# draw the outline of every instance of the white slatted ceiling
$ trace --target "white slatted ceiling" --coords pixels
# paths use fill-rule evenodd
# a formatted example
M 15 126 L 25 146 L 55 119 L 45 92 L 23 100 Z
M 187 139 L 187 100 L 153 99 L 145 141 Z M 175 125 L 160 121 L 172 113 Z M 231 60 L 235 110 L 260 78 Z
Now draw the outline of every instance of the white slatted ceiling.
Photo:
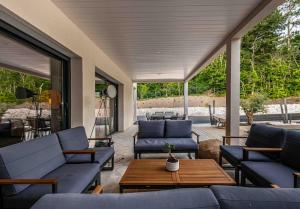
M 117 64 L 134 80 L 147 80 L 184 79 L 190 73 L 194 66 L 198 63 L 226 37 L 262 0 L 51 0 L 76 24 Z

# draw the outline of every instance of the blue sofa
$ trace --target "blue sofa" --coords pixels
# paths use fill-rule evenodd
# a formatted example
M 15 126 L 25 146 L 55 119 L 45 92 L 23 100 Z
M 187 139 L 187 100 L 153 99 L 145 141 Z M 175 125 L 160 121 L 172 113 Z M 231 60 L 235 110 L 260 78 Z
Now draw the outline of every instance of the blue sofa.
M 167 151 L 165 145 L 166 143 L 175 145 L 174 153 L 188 153 L 191 159 L 191 153 L 195 153 L 195 157 L 198 158 L 198 153 L 199 135 L 192 131 L 192 121 L 188 120 L 158 120 L 154 121 L 138 121 L 138 132 L 134 136 L 134 155 L 135 159 L 140 158 L 142 153 L 163 153 Z M 194 133 L 197 137 L 197 142 L 193 140 L 192 135 Z
M 223 137 L 223 145 L 220 146 L 220 154 L 219 163 L 222 167 L 222 158 L 226 159 L 235 169 L 235 179 L 238 184 L 239 182 L 240 170 L 240 166 L 243 159 L 243 154 L 245 146 L 233 145 L 227 145 L 226 140 L 233 138 L 246 138 L 246 147 L 257 148 L 280 148 L 284 145 L 286 138 L 286 131 L 280 128 L 276 128 L 269 126 L 261 124 L 253 124 L 250 129 L 248 137 L 226 136 Z M 279 155 L 269 152 L 265 152 L 249 151 L 248 160 L 250 161 L 254 161 L 267 162 L 275 160 L 279 158 Z
M 86 191 L 94 182 L 99 185 L 99 165 L 90 161 L 82 164 L 66 164 L 67 161 L 61 148 L 58 138 L 56 134 L 51 134 L 51 135 L 1 148 L 0 149 L 0 174 L 1 208 L 16 208 L 20 209 L 25 208 L 29 208 L 41 197 L 46 194 L 53 193 L 80 193 Z M 85 153 L 88 155 L 92 155 L 96 153 L 94 151 L 90 151 Z M 72 151 L 67 152 L 72 154 Z
M 97 141 L 99 140 L 103 141 L 107 141 L 105 146 L 99 147 L 95 147 L 91 150 L 95 150 L 94 161 L 100 164 L 100 170 L 113 170 L 114 166 L 114 154 L 115 152 L 112 146 L 111 138 L 90 138 L 88 139 L 86 135 L 85 128 L 81 126 L 73 128 L 57 132 L 58 137 L 62 148 L 64 151 L 69 150 L 89 150 L 89 140 L 93 140 Z M 67 154 L 66 159 L 67 163 L 85 163 L 91 160 L 89 155 L 83 154 Z M 105 167 L 105 165 L 111 160 L 111 167 Z
M 300 209 L 300 189 L 277 189 L 255 188 L 232 187 L 218 186 L 214 186 L 210 188 L 179 189 L 154 192 L 139 193 L 117 194 L 87 195 L 81 194 L 56 194 L 46 195 L 39 200 L 31 209 L 117 209 Z
M 294 131 L 288 130 L 285 144 L 282 149 L 272 149 L 269 151 L 280 153 L 280 157 L 279 161 L 259 162 L 248 161 L 244 161 L 241 163 L 242 177 L 242 185 L 244 185 L 246 178 L 256 185 L 264 187 L 278 187 L 289 188 L 298 187 L 298 179 L 300 176 L 300 131 Z M 262 149 L 260 150 L 268 152 L 268 148 L 267 150 Z

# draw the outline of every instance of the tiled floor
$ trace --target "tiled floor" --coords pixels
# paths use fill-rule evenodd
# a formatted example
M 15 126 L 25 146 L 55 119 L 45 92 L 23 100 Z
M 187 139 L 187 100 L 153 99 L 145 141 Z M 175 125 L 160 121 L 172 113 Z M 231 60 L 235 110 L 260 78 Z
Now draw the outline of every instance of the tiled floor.
M 103 171 L 101 175 L 102 183 L 104 185 L 104 189 L 105 193 L 118 192 L 119 190 L 118 184 L 130 161 L 133 160 L 133 136 L 137 130 L 137 126 L 133 126 L 124 132 L 117 133 L 113 135 L 114 146 L 116 154 L 115 155 L 115 167 L 113 171 Z M 200 140 L 215 139 L 221 139 L 224 134 L 225 134 L 225 130 L 209 126 L 197 125 L 193 125 L 193 130 L 200 134 Z M 143 155 L 142 158 L 165 158 L 168 156 L 165 154 L 151 154 L 147 155 Z M 187 158 L 187 154 L 178 154 L 177 157 L 182 159 L 183 158 Z M 241 127 L 241 135 L 244 135 L 248 128 Z

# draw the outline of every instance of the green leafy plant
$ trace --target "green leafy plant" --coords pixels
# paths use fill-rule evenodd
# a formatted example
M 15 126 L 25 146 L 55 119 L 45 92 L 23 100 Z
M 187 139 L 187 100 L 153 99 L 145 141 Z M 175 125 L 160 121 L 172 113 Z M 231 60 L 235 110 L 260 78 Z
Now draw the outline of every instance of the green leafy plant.
M 266 96 L 262 94 L 255 93 L 251 95 L 246 99 L 241 100 L 241 106 L 247 117 L 247 121 L 250 126 L 253 122 L 254 114 L 258 112 L 264 112 L 266 111 L 265 106 L 266 100 Z
M 168 152 L 169 156 L 167 161 L 170 162 L 174 163 L 178 162 L 178 161 L 174 155 L 172 153 L 173 150 L 175 150 L 175 145 L 167 143 L 165 145 L 166 149 Z

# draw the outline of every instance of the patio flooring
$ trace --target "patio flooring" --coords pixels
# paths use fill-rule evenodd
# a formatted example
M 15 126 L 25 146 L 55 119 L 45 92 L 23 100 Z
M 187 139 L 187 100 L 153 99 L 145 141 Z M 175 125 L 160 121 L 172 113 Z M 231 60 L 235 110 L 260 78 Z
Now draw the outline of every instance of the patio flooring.
M 136 124 L 128 129 L 126 131 L 114 134 L 113 137 L 115 152 L 115 167 L 113 171 L 103 171 L 101 175 L 101 181 L 104 187 L 104 193 L 115 193 L 119 192 L 118 184 L 128 165 L 130 161 L 134 159 L 133 154 L 133 140 L 132 136 L 136 133 L 137 129 Z M 209 125 L 201 125 L 195 124 L 197 125 L 193 125 L 193 130 L 200 134 L 200 141 L 211 139 L 222 139 L 222 137 L 225 133 L 225 129 L 216 128 Z M 141 156 L 144 158 L 167 158 L 167 154 L 145 154 Z M 240 135 L 245 135 L 248 129 L 247 125 L 246 127 L 240 126 Z M 186 154 L 176 154 L 177 158 L 184 159 L 188 158 Z M 232 172 L 228 172 L 232 175 Z

